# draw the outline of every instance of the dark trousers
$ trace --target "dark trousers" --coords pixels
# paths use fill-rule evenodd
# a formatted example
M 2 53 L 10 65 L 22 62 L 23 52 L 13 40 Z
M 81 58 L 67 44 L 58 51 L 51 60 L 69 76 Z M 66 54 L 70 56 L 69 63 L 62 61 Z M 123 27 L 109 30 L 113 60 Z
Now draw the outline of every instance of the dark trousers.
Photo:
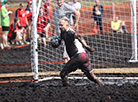
M 69 73 L 77 70 L 77 68 L 81 69 L 84 73 L 88 73 L 92 70 L 90 62 L 87 54 L 83 52 L 78 54 L 77 54 L 72 57 L 66 64 L 62 70 L 60 74 L 61 78 L 63 82 L 67 81 L 67 79 L 66 75 L 70 74 Z
M 102 16 L 100 15 L 95 15 L 94 18 L 94 23 L 95 21 L 98 27 L 99 25 L 100 33 L 103 34 L 102 21 Z

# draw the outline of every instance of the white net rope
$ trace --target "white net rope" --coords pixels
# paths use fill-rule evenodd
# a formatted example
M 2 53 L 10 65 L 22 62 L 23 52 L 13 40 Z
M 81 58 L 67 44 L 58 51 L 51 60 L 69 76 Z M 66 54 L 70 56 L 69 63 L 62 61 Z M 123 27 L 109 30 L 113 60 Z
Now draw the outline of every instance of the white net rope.
M 94 20 L 95 19 L 91 18 L 93 13 L 93 8 L 95 4 L 95 0 L 78 0 L 78 1 L 81 5 L 80 13 L 80 17 L 78 25 L 78 30 L 77 28 L 76 32 L 83 36 L 84 39 L 86 40 L 87 44 L 95 48 L 95 52 L 87 52 L 89 56 L 89 58 L 92 63 L 92 68 L 96 69 L 113 68 L 123 68 L 138 67 L 137 63 L 128 63 L 132 55 L 132 50 L 131 35 L 133 32 L 133 24 L 131 19 L 132 17 L 130 0 L 121 0 L 123 1 L 117 0 L 101 0 L 99 4 L 103 6 L 103 17 L 102 22 L 103 34 L 100 33 L 100 30 L 97 26 L 97 32 L 93 32 L 94 26 Z M 39 72 L 48 72 L 47 76 L 48 74 L 50 77 L 52 73 L 54 76 L 54 72 L 58 72 L 61 71 L 64 65 L 63 62 L 63 46 L 61 45 L 57 48 L 53 48 L 48 40 L 45 48 L 44 45 L 42 41 L 39 41 L 38 48 L 38 66 Z M 119 19 L 125 22 L 125 25 L 128 32 L 127 33 L 123 30 L 124 31 L 120 33 L 113 34 L 111 27 L 111 22 L 113 19 L 113 17 L 119 17 Z M 51 1 L 51 14 L 52 14 L 50 18 L 50 27 L 47 34 L 48 34 L 47 38 L 51 37 L 53 33 L 52 33 L 54 21 L 54 12 L 56 5 L 57 7 L 56 0 L 52 0 L 54 1 Z M 46 1 L 42 0 L 41 5 L 42 9 L 43 8 Z M 34 56 L 32 51 L 32 64 L 33 62 L 33 56 Z M 72 2 L 74 0 L 68 0 L 68 2 Z M 48 21 L 44 19 L 46 24 L 48 23 Z M 44 16 L 47 12 L 44 11 Z M 56 32 L 53 34 L 56 35 Z M 39 15 L 40 17 L 40 13 L 39 11 Z

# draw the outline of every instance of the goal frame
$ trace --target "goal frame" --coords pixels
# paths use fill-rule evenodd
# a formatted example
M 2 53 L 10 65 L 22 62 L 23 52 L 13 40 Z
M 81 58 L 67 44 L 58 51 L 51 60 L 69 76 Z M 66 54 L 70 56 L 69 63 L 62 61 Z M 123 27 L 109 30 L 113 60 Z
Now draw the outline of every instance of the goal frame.
M 36 0 L 32 0 L 33 14 L 32 18 L 33 20 L 33 59 L 34 57 L 33 62 L 34 60 L 33 65 L 34 81 L 37 82 L 39 81 L 39 77 L 38 66 L 38 46 L 37 42 L 38 44 L 37 39 L 37 24 L 36 24 L 39 11 L 37 11 L 37 14 L 36 11 Z M 133 24 L 134 22 L 133 26 L 134 30 L 133 28 L 133 40 L 134 40 L 132 44 L 133 48 L 132 46 L 132 55 L 133 59 L 131 59 L 127 62 L 138 62 L 137 55 L 137 26 L 136 22 L 137 24 L 136 17 L 136 0 L 130 0 L 132 6 L 131 7 L 133 14 L 132 13 Z M 39 9 L 42 0 L 40 0 L 38 4 L 38 9 Z

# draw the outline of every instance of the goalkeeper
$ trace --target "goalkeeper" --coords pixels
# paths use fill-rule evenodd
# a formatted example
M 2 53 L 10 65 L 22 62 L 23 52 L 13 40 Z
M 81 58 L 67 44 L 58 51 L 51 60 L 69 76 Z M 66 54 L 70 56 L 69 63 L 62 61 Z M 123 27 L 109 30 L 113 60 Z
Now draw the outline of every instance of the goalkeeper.
M 67 86 L 69 85 L 69 81 L 67 80 L 67 76 L 69 73 L 77 70 L 77 68 L 80 68 L 85 74 L 88 78 L 90 80 L 100 85 L 103 85 L 94 74 L 92 70 L 90 62 L 88 56 L 85 51 L 83 47 L 83 44 L 88 50 L 93 51 L 94 51 L 94 48 L 89 47 L 80 36 L 70 29 L 69 24 L 69 23 L 68 19 L 64 19 L 66 18 L 62 19 L 61 18 L 59 25 L 60 31 L 61 29 L 61 35 L 60 33 L 61 40 L 64 40 L 65 42 L 66 50 L 70 58 L 70 60 L 66 63 L 64 67 L 60 73 L 60 78 L 61 76 L 63 86 Z

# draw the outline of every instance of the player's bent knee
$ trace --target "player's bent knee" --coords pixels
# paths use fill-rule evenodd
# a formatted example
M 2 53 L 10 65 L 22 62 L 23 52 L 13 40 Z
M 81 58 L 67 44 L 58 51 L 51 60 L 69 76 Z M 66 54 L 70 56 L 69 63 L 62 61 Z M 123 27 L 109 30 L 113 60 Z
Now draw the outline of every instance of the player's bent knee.
M 60 73 L 60 77 L 63 78 L 66 76 L 66 72 L 62 70 Z

